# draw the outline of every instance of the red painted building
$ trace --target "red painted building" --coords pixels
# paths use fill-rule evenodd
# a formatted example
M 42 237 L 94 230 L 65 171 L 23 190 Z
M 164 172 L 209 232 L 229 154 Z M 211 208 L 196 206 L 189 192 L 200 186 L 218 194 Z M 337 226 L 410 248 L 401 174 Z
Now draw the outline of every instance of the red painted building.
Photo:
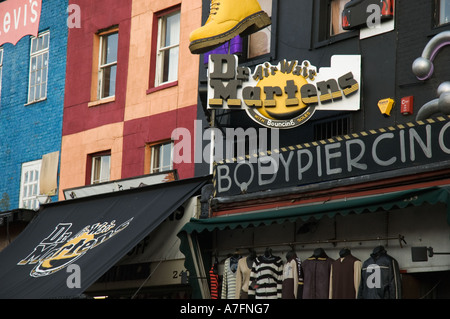
M 69 32 L 61 162 L 60 200 L 65 199 L 64 190 L 105 182 L 175 170 L 180 179 L 194 177 L 194 159 L 178 164 L 172 162 L 172 154 L 176 141 L 172 141 L 172 132 L 177 128 L 187 129 L 191 132 L 190 143 L 194 142 L 194 122 L 197 117 L 198 56 L 190 54 L 188 43 L 189 33 L 201 24 L 201 4 L 194 1 L 173 0 L 169 1 L 99 1 L 93 2 L 84 0 L 76 2 L 80 9 L 80 28 L 71 28 Z

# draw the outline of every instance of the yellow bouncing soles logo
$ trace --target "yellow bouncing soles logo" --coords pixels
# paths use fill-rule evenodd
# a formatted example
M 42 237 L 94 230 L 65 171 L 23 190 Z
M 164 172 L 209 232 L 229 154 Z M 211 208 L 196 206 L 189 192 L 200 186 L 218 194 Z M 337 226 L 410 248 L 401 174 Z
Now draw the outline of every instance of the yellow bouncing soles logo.
M 266 98 L 260 101 L 259 107 L 249 108 L 247 110 L 248 115 L 257 122 L 266 127 L 281 128 L 291 128 L 302 124 L 308 120 L 314 114 L 317 101 L 317 97 L 301 99 L 297 98 L 299 90 L 308 84 L 307 78 L 314 79 L 316 72 L 315 68 L 309 69 L 310 64 L 306 61 L 300 66 L 293 63 L 289 63 L 282 61 L 279 68 L 275 68 L 267 63 L 264 67 L 260 66 L 257 70 L 256 77 L 259 81 L 256 85 L 255 90 L 262 93 Z M 247 99 L 243 101 L 249 105 L 254 105 L 254 101 Z M 278 72 L 278 70 L 283 70 L 283 72 Z
M 252 119 L 261 125 L 270 128 L 288 129 L 296 127 L 306 122 L 312 117 L 316 110 L 359 110 L 359 93 L 355 98 L 354 94 L 359 92 L 360 56 L 338 56 L 332 58 L 332 68 L 322 68 L 320 73 L 307 61 L 300 62 L 281 60 L 277 66 L 266 63 L 257 66 L 252 75 L 248 67 L 237 67 L 237 57 L 230 55 L 211 55 L 208 67 L 209 74 L 208 81 L 208 109 L 219 109 L 245 110 Z M 352 60 L 351 66 L 355 71 L 346 70 L 348 58 Z
M 72 227 L 72 223 L 61 223 L 56 226 L 54 231 L 47 237 L 40 242 L 29 255 L 18 263 L 18 265 L 36 265 L 31 271 L 29 276 L 36 277 L 40 277 L 50 275 L 64 268 L 73 263 L 89 251 L 97 247 L 113 237 L 129 226 L 133 218 L 117 226 L 115 221 L 94 224 L 86 226 L 80 231 L 74 235 L 68 230 Z

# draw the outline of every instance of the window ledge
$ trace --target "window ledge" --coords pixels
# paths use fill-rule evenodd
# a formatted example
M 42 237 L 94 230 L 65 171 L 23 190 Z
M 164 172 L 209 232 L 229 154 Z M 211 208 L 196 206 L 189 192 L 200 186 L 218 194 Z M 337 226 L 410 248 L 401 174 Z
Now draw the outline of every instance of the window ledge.
M 156 87 L 151 88 L 146 91 L 146 94 L 149 94 L 162 90 L 172 87 L 176 86 L 178 85 L 178 81 L 174 81 L 174 82 L 167 83 Z
M 26 103 L 24 106 L 27 106 L 32 105 L 37 103 L 42 102 L 47 100 L 47 98 L 43 98 L 43 99 L 36 100 L 31 102 Z
M 360 31 L 358 28 L 357 30 L 353 30 L 351 31 L 345 32 L 332 36 L 325 40 L 317 41 L 313 44 L 312 49 L 316 49 L 330 45 L 342 41 L 352 38 L 357 37 L 359 37 Z
M 110 97 L 94 101 L 92 101 L 88 103 L 88 107 L 94 107 L 100 105 L 109 103 L 114 102 L 115 102 L 115 96 L 111 96 L 113 97 Z

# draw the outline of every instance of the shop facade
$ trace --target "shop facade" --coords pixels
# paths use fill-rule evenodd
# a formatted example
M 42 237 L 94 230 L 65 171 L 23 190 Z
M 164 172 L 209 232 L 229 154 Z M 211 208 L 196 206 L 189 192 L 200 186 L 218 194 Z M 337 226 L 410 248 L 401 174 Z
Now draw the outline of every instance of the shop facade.
M 256 58 L 250 55 L 252 38 L 244 38 L 242 50 L 231 55 L 214 51 L 200 68 L 200 100 L 214 132 L 224 140 L 215 143 L 222 157 L 215 159 L 208 217 L 190 221 L 179 234 L 195 298 L 239 299 L 239 292 L 233 296 L 221 293 L 235 287 L 229 276 L 230 264 L 255 254 L 260 257 L 248 274 L 248 296 L 283 298 L 284 279 L 294 279 L 301 289 L 295 297 L 309 299 L 338 298 L 343 278 L 350 279 L 354 298 L 416 299 L 421 298 L 448 298 L 449 264 L 449 220 L 448 216 L 449 152 L 448 114 L 443 107 L 422 117 L 424 106 L 438 103 L 437 97 L 445 91 L 443 73 L 448 57 L 441 39 L 446 38 L 446 25 L 433 17 L 444 9 L 436 3 L 411 5 L 401 0 L 386 2 L 391 11 L 380 10 L 380 26 L 372 28 L 366 23 L 353 23 L 361 12 L 357 1 L 319 1 L 307 5 L 292 1 L 271 1 L 272 24 L 268 31 L 269 47 L 265 54 Z M 269 250 L 273 256 L 270 275 L 278 276 L 263 293 L 252 287 L 251 282 L 258 279 L 258 267 Z M 343 18 L 351 16 L 354 20 L 334 29 L 333 11 Z M 299 259 L 297 277 L 288 271 L 293 252 Z M 328 263 L 321 274 L 311 272 L 311 263 L 321 261 Z M 246 131 L 231 142 L 227 140 L 226 131 Z M 265 148 L 251 146 L 252 136 L 260 143 L 264 128 Z M 427 74 L 422 60 L 434 62 L 434 72 Z M 352 256 L 344 274 L 341 267 L 349 251 Z M 285 110 L 294 110 L 301 100 L 304 106 L 292 114 Z M 321 284 L 322 295 L 310 293 Z M 247 152 L 238 154 L 240 141 Z M 379 283 L 390 292 L 380 293 Z M 268 139 L 276 131 L 277 140 Z

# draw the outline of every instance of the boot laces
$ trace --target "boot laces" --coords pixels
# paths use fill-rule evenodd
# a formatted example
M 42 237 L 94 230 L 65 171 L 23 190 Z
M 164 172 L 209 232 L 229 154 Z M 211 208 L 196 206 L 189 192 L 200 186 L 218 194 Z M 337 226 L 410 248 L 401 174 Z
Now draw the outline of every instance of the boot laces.
M 220 2 L 217 0 L 212 0 L 210 4 L 210 16 L 212 15 L 216 15 L 218 10 L 219 10 Z

